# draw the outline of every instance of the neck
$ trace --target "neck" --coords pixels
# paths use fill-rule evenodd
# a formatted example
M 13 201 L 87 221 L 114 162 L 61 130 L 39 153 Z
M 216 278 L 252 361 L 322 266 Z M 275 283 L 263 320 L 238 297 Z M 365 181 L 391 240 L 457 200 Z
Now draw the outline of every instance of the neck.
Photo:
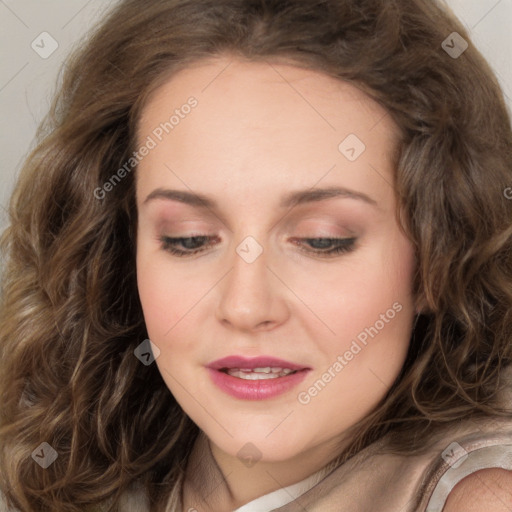
M 200 451 L 195 450 L 191 456 L 191 462 L 187 467 L 187 474 L 183 494 L 185 506 L 184 510 L 198 505 L 198 491 L 202 494 L 204 500 L 212 510 L 221 511 L 231 511 L 259 497 L 285 487 L 298 483 L 324 468 L 333 460 L 333 455 L 340 452 L 339 439 L 331 440 L 284 461 L 268 461 L 262 460 L 244 463 L 237 457 L 226 453 L 206 438 L 205 434 L 201 432 L 198 439 Z

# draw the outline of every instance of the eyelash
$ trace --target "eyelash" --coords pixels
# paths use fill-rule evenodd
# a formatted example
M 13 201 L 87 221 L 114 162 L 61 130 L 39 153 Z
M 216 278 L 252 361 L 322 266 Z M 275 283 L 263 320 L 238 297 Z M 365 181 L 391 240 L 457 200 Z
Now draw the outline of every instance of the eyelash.
M 327 251 L 317 250 L 319 249 L 307 250 L 303 251 L 307 253 L 312 253 L 321 257 L 333 257 L 353 251 L 355 247 L 356 238 L 335 238 L 324 237 L 320 238 L 306 238 L 300 239 L 308 242 L 315 241 L 313 242 L 326 241 L 337 244 L 337 246 Z M 159 239 L 162 245 L 162 249 L 178 257 L 187 257 L 204 251 L 206 249 L 200 249 L 183 251 L 175 247 L 175 244 L 185 241 L 210 239 L 214 237 L 206 236 L 180 237 L 169 237 L 163 236 Z

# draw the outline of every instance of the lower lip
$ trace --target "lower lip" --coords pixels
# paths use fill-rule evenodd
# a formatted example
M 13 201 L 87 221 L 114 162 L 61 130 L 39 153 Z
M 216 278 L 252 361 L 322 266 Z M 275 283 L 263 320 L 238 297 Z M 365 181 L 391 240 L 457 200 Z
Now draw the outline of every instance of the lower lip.
M 265 400 L 285 393 L 299 384 L 305 377 L 309 369 L 300 370 L 293 374 L 282 377 L 260 380 L 248 380 L 235 377 L 223 372 L 211 368 L 207 368 L 210 374 L 212 381 L 223 391 L 236 398 L 246 400 Z

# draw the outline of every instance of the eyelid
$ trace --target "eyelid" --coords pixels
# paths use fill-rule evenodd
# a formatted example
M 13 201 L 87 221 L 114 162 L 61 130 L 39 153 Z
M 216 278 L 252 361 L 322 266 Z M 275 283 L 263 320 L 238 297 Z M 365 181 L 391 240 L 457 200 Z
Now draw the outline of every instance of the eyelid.
M 358 237 L 332 237 L 318 236 L 316 237 L 296 237 L 291 241 L 300 248 L 299 250 L 309 256 L 324 259 L 339 257 L 344 254 L 349 253 L 357 249 Z M 201 253 L 206 252 L 211 243 L 202 245 L 198 248 L 181 250 L 176 248 L 175 244 L 182 243 L 183 240 L 202 239 L 206 240 L 219 237 L 204 235 L 192 235 L 194 236 L 178 237 L 160 236 L 159 239 L 162 249 L 179 258 L 185 258 L 194 256 Z M 299 244 L 298 242 L 310 243 L 319 241 L 327 241 L 330 245 L 335 244 L 329 250 L 315 249 L 304 249 L 304 246 Z

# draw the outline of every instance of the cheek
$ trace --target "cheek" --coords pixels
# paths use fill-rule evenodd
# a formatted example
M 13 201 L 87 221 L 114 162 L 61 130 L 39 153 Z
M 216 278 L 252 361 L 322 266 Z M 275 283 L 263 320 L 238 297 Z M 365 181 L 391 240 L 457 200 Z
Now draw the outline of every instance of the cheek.
M 412 283 L 414 271 L 414 252 L 411 244 L 401 236 L 397 236 L 393 243 L 377 245 L 365 253 L 365 257 L 359 259 L 349 267 L 342 269 L 338 275 L 334 275 L 323 302 L 325 317 L 325 321 L 335 333 L 335 343 L 329 342 L 327 349 L 331 354 L 331 358 L 346 353 L 347 359 L 360 361 L 355 366 L 379 365 L 383 361 L 389 361 L 392 353 L 394 361 L 399 366 L 405 356 L 409 344 L 415 310 L 412 292 Z
M 205 299 L 205 293 L 216 281 L 216 275 L 211 278 L 212 284 L 208 284 L 207 280 L 197 278 L 197 274 L 170 262 L 167 254 L 162 250 L 154 248 L 154 242 L 150 240 L 146 245 L 144 241 L 137 247 L 137 285 L 145 323 L 149 339 L 160 349 L 161 354 L 156 363 L 160 368 L 164 367 L 174 372 L 180 370 L 181 364 L 176 367 L 174 356 L 193 352 L 198 349 L 201 338 L 195 335 L 198 327 L 202 323 L 197 316 L 201 311 L 201 305 Z
M 165 265 L 161 255 L 154 253 L 154 249 L 148 251 L 142 242 L 137 248 L 137 286 L 148 334 L 152 340 L 165 340 L 165 336 L 184 314 L 183 308 L 186 304 L 186 298 L 187 288 L 179 282 L 180 274 L 175 272 L 171 273 Z
M 329 298 L 324 303 L 329 312 L 329 316 L 334 319 L 338 318 L 344 323 L 349 319 L 349 325 L 373 324 L 378 319 L 380 314 L 392 307 L 394 303 L 398 302 L 407 310 L 412 302 L 412 284 L 414 269 L 414 257 L 412 247 L 400 238 L 397 244 L 377 245 L 365 251 L 364 257 L 354 259 L 350 265 L 340 267 L 339 272 L 333 272 L 326 289 Z

